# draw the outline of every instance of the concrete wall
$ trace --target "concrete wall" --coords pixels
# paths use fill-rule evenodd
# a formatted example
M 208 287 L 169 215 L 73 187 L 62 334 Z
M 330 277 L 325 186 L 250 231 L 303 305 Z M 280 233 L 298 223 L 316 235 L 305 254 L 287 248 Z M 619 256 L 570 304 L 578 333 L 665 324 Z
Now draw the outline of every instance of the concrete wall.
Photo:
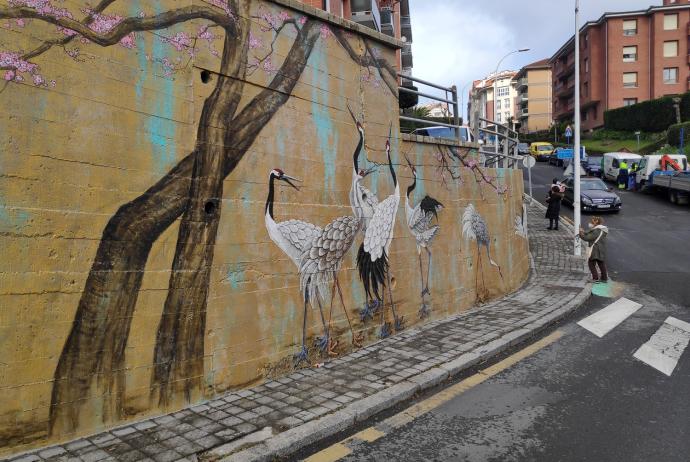
M 446 207 L 439 212 L 427 302 L 431 319 L 468 308 L 477 298 L 494 297 L 518 287 L 528 273 L 527 245 L 515 220 L 520 217 L 522 184 L 520 172 L 477 169 L 467 147 L 456 150 L 465 160 L 440 155 L 436 145 L 401 141 L 398 130 L 395 68 L 396 42 L 382 36 L 341 29 L 344 22 L 307 7 L 289 9 L 286 2 L 197 0 L 186 2 L 120 0 L 92 18 L 91 27 L 78 24 L 90 15 L 86 1 L 52 2 L 42 14 L 21 2 L 0 2 L 0 17 L 11 14 L 21 19 L 0 20 L 1 115 L 0 130 L 0 366 L 0 455 L 101 430 L 127 420 L 174 410 L 230 389 L 245 387 L 290 370 L 302 343 L 303 301 L 297 267 L 269 236 L 265 221 L 270 173 L 276 169 L 303 180 L 299 191 L 276 179 L 274 220 L 299 219 L 322 227 L 336 218 L 353 214 L 348 195 L 352 181 L 352 158 L 360 136 L 347 106 L 366 127 L 366 152 L 360 155 L 360 168 L 381 166 L 363 182 L 382 199 L 394 191 L 384 149 L 392 123 L 391 155 L 403 189 L 412 178 L 403 153 L 418 165 L 420 181 L 413 197 L 416 203 L 429 193 Z M 389 255 L 393 298 L 408 327 L 421 321 L 419 257 L 405 220 L 404 197 L 398 210 Z M 346 312 L 363 344 L 379 338 L 378 320 L 359 321 L 366 298 L 355 263 L 363 234 L 357 233 L 338 273 L 345 311 L 336 297 L 331 335 L 341 341 L 337 354 L 352 348 Z M 471 203 L 486 221 L 491 236 L 486 243 L 503 276 L 467 232 L 462 236 L 462 217 Z M 310 361 L 322 361 L 312 342 L 323 331 L 317 307 L 309 306 L 306 333 Z M 62 46 L 43 46 L 58 38 Z

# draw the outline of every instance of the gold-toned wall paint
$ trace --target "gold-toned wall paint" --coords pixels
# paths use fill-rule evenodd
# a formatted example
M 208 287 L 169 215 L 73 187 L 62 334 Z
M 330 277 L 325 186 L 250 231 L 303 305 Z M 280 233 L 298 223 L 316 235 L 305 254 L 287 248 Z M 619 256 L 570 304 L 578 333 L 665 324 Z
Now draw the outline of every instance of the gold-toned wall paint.
M 358 138 L 347 105 L 365 122 L 368 158 L 383 163 L 389 124 L 393 124 L 392 152 L 403 191 L 411 177 L 402 154 L 416 163 L 421 181 L 413 197 L 415 203 L 428 193 L 446 206 L 439 214 L 440 231 L 432 246 L 431 319 L 464 310 L 475 302 L 476 244 L 462 237 L 462 212 L 472 202 L 491 228 L 492 258 L 502 266 L 503 281 L 484 259 L 484 296 L 494 297 L 517 288 L 529 272 L 526 241 L 514 233 L 515 217 L 520 215 L 522 184 L 520 172 L 485 170 L 506 192 L 499 195 L 490 184 L 476 182 L 474 169 L 462 168 L 462 182 L 450 181 L 445 187 L 436 171 L 437 146 L 403 141 L 398 134 L 397 101 L 386 85 L 385 69 L 370 64 L 374 57 L 395 63 L 395 48 L 349 31 L 345 37 L 355 53 L 370 59 L 369 63 L 356 63 L 336 36 L 336 24 L 318 23 L 313 30 L 318 36 L 289 99 L 275 110 L 232 172 L 225 178 L 207 296 L 201 388 L 188 399 L 178 392 L 164 408 L 151 398 L 154 355 L 182 218 L 176 218 L 157 236 L 145 261 L 143 278 L 128 326 L 119 394 L 106 397 L 99 377 L 87 376 L 91 385 L 82 398 L 73 429 L 58 420 L 49 435 L 51 404 L 63 405 L 53 397 L 56 369 L 71 331 L 75 330 L 75 317 L 107 224 L 123 205 L 138 198 L 195 150 L 204 103 L 217 86 L 222 61 L 210 51 L 209 42 L 199 38 L 199 51 L 192 56 L 180 33 L 196 36 L 208 20 L 194 19 L 154 32 L 136 32 L 132 48 L 74 41 L 27 60 L 41 69 L 16 73 L 25 80 L 0 80 L 0 244 L 4 254 L 0 266 L 0 455 L 97 431 L 127 419 L 158 414 L 227 390 L 258 382 L 268 373 L 280 373 L 300 346 L 302 304 L 296 267 L 269 238 L 263 221 L 269 173 L 275 167 L 304 180 L 300 192 L 279 186 L 275 206 L 276 219 L 299 218 L 322 226 L 336 217 L 352 213 L 348 200 L 354 149 Z M 298 35 L 291 25 L 275 34 L 265 19 L 306 18 L 305 14 L 268 2 L 242 0 L 250 12 L 251 34 L 247 61 L 270 55 L 242 86 L 236 117 L 274 80 Z M 418 322 L 420 282 L 415 244 L 406 226 L 402 197 L 390 257 L 396 284 L 393 296 L 409 326 Z M 20 22 L 0 18 L 0 53 L 25 52 L 48 40 L 66 36 L 38 17 Z M 365 297 L 354 263 L 359 237 L 345 258 L 340 278 L 348 311 L 368 342 L 376 339 L 378 322 L 360 323 L 358 314 Z M 113 3 L 103 14 L 146 18 L 186 6 L 209 8 L 222 15 L 212 0 L 146 2 L 122 0 Z M 394 191 L 385 167 L 364 181 L 381 199 Z M 335 305 L 334 327 L 345 351 L 350 339 L 346 319 Z M 78 18 L 86 17 L 86 1 L 69 0 L 56 4 Z M 321 333 L 318 313 L 310 309 L 308 323 L 310 338 Z M 223 51 L 223 32 L 213 27 L 213 50 Z M 0 1 L 0 16 L 18 5 Z M 234 129 L 231 120 L 207 131 Z M 200 79 L 202 69 L 212 72 L 207 84 Z M 160 209 L 174 197 L 162 195 Z M 367 55 L 366 39 L 375 56 Z

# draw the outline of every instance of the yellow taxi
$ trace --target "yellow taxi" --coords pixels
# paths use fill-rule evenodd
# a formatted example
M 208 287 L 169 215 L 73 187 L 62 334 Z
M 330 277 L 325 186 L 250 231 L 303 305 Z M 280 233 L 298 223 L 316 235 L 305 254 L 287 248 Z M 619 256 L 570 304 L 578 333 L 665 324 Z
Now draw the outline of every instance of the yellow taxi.
M 543 160 L 547 160 L 551 156 L 554 151 L 553 145 L 547 142 L 535 142 L 530 144 L 530 154 L 538 161 Z

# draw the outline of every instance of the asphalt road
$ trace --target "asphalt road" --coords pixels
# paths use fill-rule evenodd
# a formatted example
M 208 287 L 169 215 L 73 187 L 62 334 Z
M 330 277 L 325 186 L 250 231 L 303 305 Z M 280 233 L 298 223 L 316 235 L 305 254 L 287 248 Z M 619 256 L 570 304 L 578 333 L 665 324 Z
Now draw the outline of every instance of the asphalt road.
M 690 461 L 690 351 L 683 353 L 670 377 L 634 358 L 632 354 L 660 328 L 669 315 L 690 323 L 690 207 L 678 207 L 654 196 L 623 192 L 624 210 L 619 214 L 605 217 L 611 230 L 608 242 L 612 283 L 597 292 L 583 307 L 554 329 L 563 334 L 558 340 L 519 362 L 400 427 L 392 429 L 373 442 L 349 443 L 352 454 L 317 460 L 376 461 Z M 608 305 L 622 296 L 639 303 L 643 306 L 601 339 L 575 323 Z M 532 171 L 535 198 L 543 198 L 552 179 L 561 172 L 556 167 L 539 164 Z M 300 458 L 316 453 L 340 438 L 301 454 Z M 379 425 L 385 416 L 374 419 L 365 426 Z M 565 214 L 572 216 L 572 209 L 563 207 Z M 430 401 L 434 396 L 421 398 Z

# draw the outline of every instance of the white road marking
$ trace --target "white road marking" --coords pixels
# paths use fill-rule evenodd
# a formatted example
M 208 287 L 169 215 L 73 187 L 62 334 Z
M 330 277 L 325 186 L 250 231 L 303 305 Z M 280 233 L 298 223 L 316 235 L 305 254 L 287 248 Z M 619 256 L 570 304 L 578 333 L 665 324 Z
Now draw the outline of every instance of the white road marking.
M 639 309 L 643 305 L 625 298 L 620 299 L 595 313 L 581 320 L 577 324 L 601 338 L 617 326 L 627 318 Z
M 668 317 L 659 329 L 654 333 L 650 339 L 635 352 L 634 357 L 656 369 L 670 377 L 685 349 L 690 341 L 690 323 L 685 322 L 672 317 Z

